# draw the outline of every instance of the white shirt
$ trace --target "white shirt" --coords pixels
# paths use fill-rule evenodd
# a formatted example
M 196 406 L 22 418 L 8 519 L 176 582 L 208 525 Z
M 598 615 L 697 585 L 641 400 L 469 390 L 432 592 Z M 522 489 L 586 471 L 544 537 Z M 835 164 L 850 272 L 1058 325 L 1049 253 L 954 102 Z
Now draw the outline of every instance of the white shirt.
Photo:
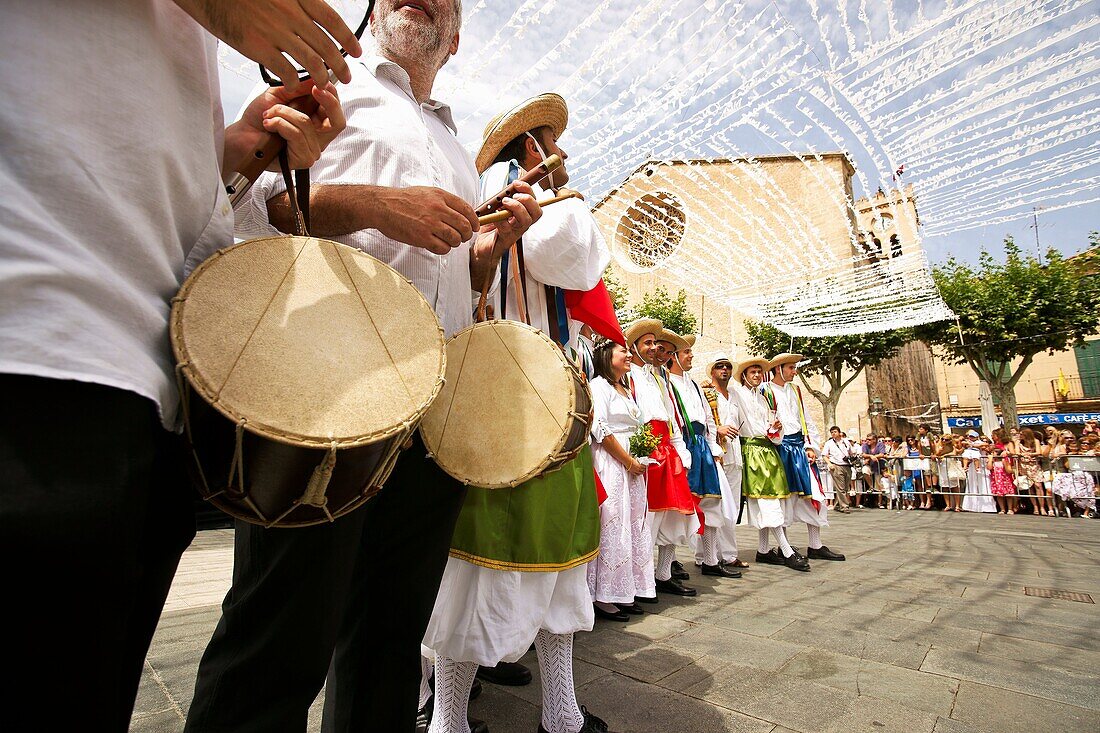
M 842 438 L 839 442 L 831 438 L 825 442 L 822 448 L 822 454 L 831 463 L 835 465 L 848 465 L 847 458 L 849 455 L 853 455 L 853 443 L 846 438 Z
M 340 88 L 341 101 L 347 120 L 347 127 L 328 147 L 310 172 L 311 182 L 321 185 L 357 184 L 393 187 L 431 186 L 454 193 L 476 208 L 479 191 L 477 174 L 471 158 L 457 140 L 449 106 L 434 100 L 417 104 L 406 72 L 397 64 L 375 55 L 360 59 L 351 84 Z M 442 256 L 389 238 L 373 228 L 330 239 L 356 247 L 393 267 L 412 282 L 433 307 L 448 337 L 474 322 L 469 265 L 471 239 Z M 281 234 L 268 222 L 266 201 L 286 190 L 280 173 L 266 172 L 252 189 L 250 201 L 238 209 L 237 236 L 248 238 Z M 197 265 L 208 252 L 188 260 L 190 266 Z
M 736 400 L 723 395 L 721 391 L 715 388 L 717 397 L 718 417 L 722 425 L 729 425 L 740 430 L 742 422 L 740 408 Z M 725 450 L 724 463 L 729 465 L 738 466 L 742 464 L 741 447 L 739 434 L 727 437 Z
M 678 391 L 684 404 L 685 409 L 691 422 L 701 424 L 704 428 L 709 448 L 714 456 L 722 456 L 722 448 L 716 443 L 717 433 L 717 427 L 710 406 L 696 382 L 688 376 L 670 373 L 670 379 Z
M 629 452 L 629 440 L 642 423 L 640 410 L 632 397 L 622 395 L 612 384 L 602 377 L 597 377 L 589 383 L 592 396 L 594 417 L 591 429 L 591 434 L 594 441 L 601 444 L 609 435 L 614 435 L 623 448 Z
M 181 284 L 185 256 L 198 246 L 220 247 L 232 243 L 232 214 L 221 182 L 220 167 L 224 129 L 220 104 L 216 41 L 173 3 L 154 0 L 102 0 L 92 3 L 36 0 L 5 3 L 0 31 L 3 59 L 0 88 L 7 102 L 0 110 L 0 218 L 0 372 L 91 382 L 135 392 L 156 402 L 165 426 L 174 426 L 178 398 L 167 334 L 169 303 Z M 129 79 L 137 86 L 103 81 Z
M 764 396 L 756 390 L 751 390 L 740 384 L 735 384 L 731 382 L 729 388 L 730 398 L 737 403 L 741 417 L 740 436 L 746 438 L 769 438 L 775 443 L 781 442 L 781 437 L 772 439 L 767 435 L 768 431 L 775 419 L 775 414 L 766 403 Z
M 813 446 L 818 446 L 819 435 L 809 415 L 800 410 L 799 395 L 795 385 L 789 382 L 781 385 L 773 381 L 770 385 L 776 400 L 778 417 L 781 421 L 784 435 L 790 435 L 803 431 L 802 421 L 804 417 L 808 434 L 803 437 Z
M 523 259 L 527 271 L 526 286 L 526 306 L 530 325 L 546 333 L 550 333 L 544 284 L 570 290 L 586 291 L 596 286 L 610 261 L 610 252 L 595 220 L 585 202 L 573 197 L 543 209 L 541 217 L 522 236 Z M 481 199 L 486 200 L 506 187 L 510 162 L 501 162 L 491 165 L 481 177 Z M 506 312 L 498 316 L 511 320 L 520 320 L 519 299 L 509 253 L 509 265 L 506 277 L 507 287 Z M 490 291 L 499 310 L 499 288 L 500 276 L 498 272 Z M 575 344 L 579 323 L 571 320 L 569 345 Z M 536 183 L 533 187 L 537 199 L 545 198 L 547 192 Z
M 686 468 L 690 467 L 691 458 L 684 442 L 679 426 L 673 416 L 672 407 L 669 396 L 660 379 L 654 375 L 650 365 L 643 367 L 631 362 L 628 377 L 636 403 L 641 411 L 641 421 L 646 422 L 657 420 L 666 422 L 669 426 L 671 443 L 679 455 Z

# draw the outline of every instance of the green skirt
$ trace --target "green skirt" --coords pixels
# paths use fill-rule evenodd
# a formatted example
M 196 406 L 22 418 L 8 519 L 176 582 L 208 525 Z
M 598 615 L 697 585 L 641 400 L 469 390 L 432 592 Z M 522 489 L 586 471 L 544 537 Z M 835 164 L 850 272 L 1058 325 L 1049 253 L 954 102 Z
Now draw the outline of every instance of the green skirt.
M 501 570 L 541 572 L 559 572 L 588 562 L 596 556 L 599 547 L 600 519 L 590 447 L 586 445 L 576 458 L 559 469 L 511 488 L 497 489 L 469 488 L 451 543 L 451 556 L 480 566 Z
M 788 497 L 790 493 L 782 463 L 775 445 L 767 438 L 741 438 L 744 473 L 742 484 L 742 496 L 746 498 L 769 499 L 782 499 Z

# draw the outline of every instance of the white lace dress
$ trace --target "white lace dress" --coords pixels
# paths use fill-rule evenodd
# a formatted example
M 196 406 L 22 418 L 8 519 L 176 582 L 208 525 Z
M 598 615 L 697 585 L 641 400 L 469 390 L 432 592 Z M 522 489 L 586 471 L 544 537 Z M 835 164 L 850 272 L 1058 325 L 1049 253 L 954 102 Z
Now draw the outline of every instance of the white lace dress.
M 964 458 L 971 459 L 967 469 L 966 490 L 962 505 L 963 511 L 992 513 L 997 511 L 996 503 L 991 495 L 991 486 L 990 477 L 986 465 L 986 458 L 978 450 L 967 448 L 962 454 Z
M 621 394 L 602 377 L 596 377 L 590 384 L 593 401 L 594 418 L 591 430 L 594 467 L 608 496 L 600 507 L 601 525 L 600 550 L 597 558 L 588 564 L 588 583 L 593 600 L 609 603 L 633 603 L 636 596 L 651 597 L 655 596 L 654 579 L 654 566 L 645 474 L 633 475 L 603 447 L 602 440 L 612 435 L 629 453 L 629 440 L 641 424 L 641 412 L 632 398 Z

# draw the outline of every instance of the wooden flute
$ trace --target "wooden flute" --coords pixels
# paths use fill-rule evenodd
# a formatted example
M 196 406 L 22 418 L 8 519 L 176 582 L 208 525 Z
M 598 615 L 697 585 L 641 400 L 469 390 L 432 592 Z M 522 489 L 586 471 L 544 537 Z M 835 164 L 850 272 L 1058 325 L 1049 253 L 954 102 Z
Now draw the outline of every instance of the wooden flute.
M 474 213 L 479 217 L 489 214 L 500 209 L 504 198 L 514 195 L 516 183 L 523 182 L 532 185 L 540 181 L 562 165 L 562 159 L 555 154 L 548 157 L 537 166 L 533 168 L 490 199 L 478 206 Z
M 478 217 L 479 225 L 484 225 L 496 223 L 507 220 L 512 214 L 506 210 L 501 210 Z M 545 207 L 558 202 L 573 198 L 580 198 L 580 194 L 572 191 L 565 194 L 551 197 L 538 201 L 539 207 Z

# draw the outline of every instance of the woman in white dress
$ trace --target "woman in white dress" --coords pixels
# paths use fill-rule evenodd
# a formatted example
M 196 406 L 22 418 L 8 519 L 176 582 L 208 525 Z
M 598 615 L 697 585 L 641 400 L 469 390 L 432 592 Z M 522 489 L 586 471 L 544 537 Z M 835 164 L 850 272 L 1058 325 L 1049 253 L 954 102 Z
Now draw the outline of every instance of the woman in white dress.
M 996 504 L 991 494 L 991 486 L 987 463 L 988 453 L 992 446 L 989 442 L 979 442 L 975 440 L 963 452 L 964 461 L 967 465 L 966 492 L 962 506 L 963 511 L 993 513 L 997 511 Z
M 606 340 L 597 347 L 592 355 L 596 376 L 590 384 L 594 417 L 591 428 L 593 464 L 606 496 L 600 508 L 600 548 L 598 556 L 588 564 L 588 582 L 597 617 L 625 622 L 630 614 L 643 613 L 637 599 L 649 600 L 656 596 L 650 522 L 647 507 L 646 466 L 629 453 L 629 440 L 642 424 L 641 411 L 623 380 L 629 369 L 630 355 L 625 347 Z

